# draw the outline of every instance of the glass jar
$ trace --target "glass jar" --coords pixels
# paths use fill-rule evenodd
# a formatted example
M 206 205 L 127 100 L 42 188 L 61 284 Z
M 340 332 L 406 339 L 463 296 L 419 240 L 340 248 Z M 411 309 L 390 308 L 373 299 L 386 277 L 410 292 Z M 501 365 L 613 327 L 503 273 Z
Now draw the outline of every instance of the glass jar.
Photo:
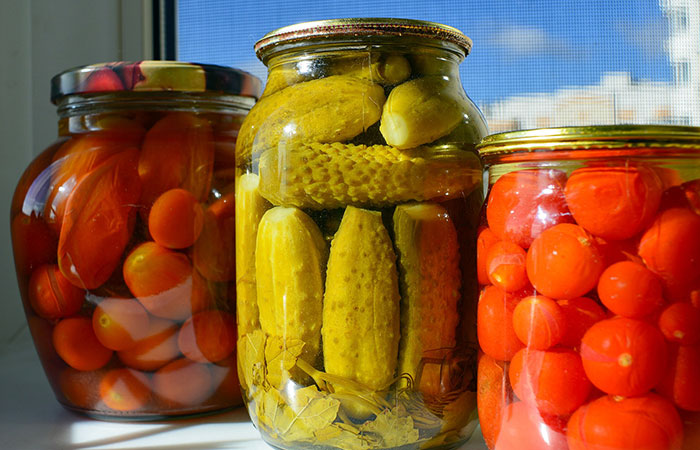
M 483 196 L 481 163 L 474 147 L 487 132 L 482 114 L 464 93 L 457 68 L 472 44 L 458 29 L 428 22 L 390 19 L 342 19 L 299 24 L 273 31 L 256 43 L 256 53 L 270 71 L 262 97 L 244 121 L 235 150 L 240 171 L 236 187 L 237 300 L 239 373 L 250 415 L 266 441 L 279 448 L 452 448 L 467 440 L 476 426 L 475 238 Z
M 52 101 L 58 106 L 58 139 L 34 159 L 19 181 L 11 205 L 11 230 L 17 276 L 27 320 L 46 375 L 59 402 L 66 408 L 100 418 L 127 418 L 150 419 L 207 412 L 231 407 L 241 402 L 235 366 L 235 279 L 234 220 L 235 143 L 240 125 L 260 91 L 260 81 L 245 72 L 223 67 L 161 61 L 144 61 L 136 63 L 121 62 L 77 67 L 52 78 Z
M 646 448 L 663 449 L 700 448 L 700 293 L 700 128 L 668 126 L 599 126 L 518 131 L 489 136 L 478 146 L 489 177 L 489 189 L 477 243 L 478 278 L 482 289 L 478 307 L 478 337 L 481 354 L 478 367 L 478 408 L 483 437 L 491 450 L 606 448 L 610 450 Z

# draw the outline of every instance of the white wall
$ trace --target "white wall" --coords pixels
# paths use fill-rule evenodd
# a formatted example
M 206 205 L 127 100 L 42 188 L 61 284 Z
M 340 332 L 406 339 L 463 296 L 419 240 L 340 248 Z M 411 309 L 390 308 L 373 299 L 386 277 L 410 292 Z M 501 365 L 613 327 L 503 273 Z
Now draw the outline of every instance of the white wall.
M 144 0 L 0 0 L 0 252 L 0 353 L 26 326 L 15 275 L 10 239 L 9 214 L 11 199 L 16 182 L 33 157 L 56 138 L 56 121 L 55 108 L 49 101 L 51 77 L 61 71 L 79 65 L 118 60 L 141 60 L 149 57 L 150 1 Z

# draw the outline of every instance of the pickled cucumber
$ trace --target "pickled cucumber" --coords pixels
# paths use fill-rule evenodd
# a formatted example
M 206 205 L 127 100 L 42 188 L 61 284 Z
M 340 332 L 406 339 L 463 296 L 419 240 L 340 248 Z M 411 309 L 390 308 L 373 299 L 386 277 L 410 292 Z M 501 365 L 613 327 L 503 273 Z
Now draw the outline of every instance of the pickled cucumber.
M 389 145 L 402 149 L 412 148 L 432 142 L 439 138 L 447 135 L 466 119 L 464 113 L 468 108 L 469 102 L 465 93 L 461 90 L 461 86 L 448 78 L 440 76 L 427 76 L 408 81 L 397 86 L 391 91 L 382 110 L 380 130 L 384 138 Z
M 347 205 L 380 207 L 413 200 L 421 201 L 440 196 L 447 196 L 470 192 L 481 180 L 480 163 L 475 155 L 454 148 L 438 149 L 424 147 L 402 150 L 389 146 L 376 145 L 372 146 L 333 143 L 329 144 L 302 144 L 289 148 L 285 151 L 269 150 L 262 154 L 259 164 L 261 195 L 275 205 L 284 205 L 315 209 L 333 209 Z
M 383 85 L 393 85 L 405 81 L 411 74 L 411 68 L 410 64 L 406 58 L 397 54 L 390 54 L 386 55 L 377 53 L 370 53 L 360 57 L 346 58 L 338 60 L 331 64 L 329 69 L 332 75 L 347 75 L 365 79 Z
M 393 225 L 398 261 L 401 297 L 401 334 L 399 358 L 399 373 L 409 374 L 418 384 L 419 390 L 425 394 L 434 396 L 439 394 L 441 389 L 440 362 L 420 364 L 423 358 L 437 357 L 439 362 L 441 353 L 449 352 L 455 345 L 455 333 L 458 322 L 457 302 L 460 297 L 461 277 L 459 249 L 456 230 L 445 208 L 435 203 L 414 203 L 397 206 L 393 216 Z
M 299 357 L 313 366 L 317 365 L 320 351 L 323 287 L 323 274 L 328 256 L 327 246 L 316 224 L 302 210 L 295 208 L 277 207 L 269 210 L 263 215 L 259 225 L 256 242 L 255 259 L 258 307 L 261 328 L 268 336 L 281 338 L 282 346 L 288 341 L 302 341 L 303 349 Z M 278 363 L 286 369 L 287 363 L 283 358 L 278 358 Z
M 323 310 L 323 326 L 322 330 L 324 362 L 326 373 L 348 378 L 364 385 L 371 390 L 379 390 L 387 388 L 394 378 L 396 369 L 399 337 L 399 293 L 394 250 L 388 233 L 382 222 L 381 213 L 349 206 L 345 212 L 339 228 L 332 242 L 328 264 Z
M 235 194 L 235 210 L 236 266 L 237 312 L 238 329 L 239 337 L 260 328 L 256 289 L 255 249 L 258 226 L 263 215 L 272 206 L 259 193 L 259 177 L 255 174 L 247 173 L 239 176 L 236 181 Z
M 298 142 L 332 142 L 350 140 L 379 120 L 385 99 L 384 89 L 379 85 L 363 79 L 345 75 L 338 75 L 299 83 L 260 99 L 247 116 L 239 134 L 236 149 L 236 161 L 244 162 L 266 150 L 271 149 L 283 148 Z

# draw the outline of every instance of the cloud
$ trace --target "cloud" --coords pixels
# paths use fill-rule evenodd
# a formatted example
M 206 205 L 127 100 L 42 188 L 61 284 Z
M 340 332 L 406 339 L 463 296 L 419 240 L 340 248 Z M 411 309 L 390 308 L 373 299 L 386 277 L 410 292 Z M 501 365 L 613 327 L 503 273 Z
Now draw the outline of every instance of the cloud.
M 561 40 L 538 28 L 514 25 L 516 26 L 505 26 L 500 29 L 498 33 L 492 35 L 488 41 L 492 45 L 500 49 L 509 57 L 520 58 L 528 57 L 534 54 L 564 57 L 574 54 L 574 49 L 567 45 Z

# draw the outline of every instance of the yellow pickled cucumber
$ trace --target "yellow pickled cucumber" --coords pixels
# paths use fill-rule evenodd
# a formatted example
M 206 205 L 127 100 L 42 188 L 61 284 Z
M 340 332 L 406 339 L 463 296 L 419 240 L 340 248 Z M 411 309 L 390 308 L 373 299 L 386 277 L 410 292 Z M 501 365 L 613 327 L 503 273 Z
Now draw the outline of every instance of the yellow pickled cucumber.
M 406 373 L 417 379 L 421 371 L 421 359 L 449 351 L 455 346 L 455 333 L 459 318 L 457 310 L 461 284 L 460 256 L 456 230 L 445 208 L 435 203 L 415 203 L 396 206 L 393 217 L 393 225 L 398 262 L 401 294 L 401 336 L 399 356 L 399 373 Z M 424 394 L 437 395 L 440 391 L 440 362 L 423 365 L 419 388 Z
M 261 328 L 267 335 L 281 338 L 283 342 L 301 340 L 304 345 L 300 358 L 314 366 L 318 363 L 320 348 L 323 290 L 323 275 L 328 256 L 328 248 L 318 227 L 308 215 L 296 208 L 275 207 L 265 212 L 259 224 L 256 242 L 255 260 L 259 316 Z
M 290 66 L 281 66 L 271 69 L 265 83 L 265 87 L 261 96 L 261 99 L 282 90 L 283 89 L 308 79 L 297 69 L 296 65 Z
M 459 83 L 441 76 L 427 76 L 408 81 L 397 86 L 392 90 L 383 108 L 381 119 L 380 131 L 388 144 L 401 149 L 411 148 L 432 142 L 439 138 L 447 135 L 460 124 L 464 121 L 469 102 Z
M 411 74 L 411 68 L 410 64 L 406 58 L 397 54 L 390 54 L 370 53 L 359 57 L 345 58 L 332 62 L 329 70 L 331 74 L 338 75 L 347 75 L 365 79 L 383 85 L 393 85 L 405 81 Z
M 356 77 L 342 75 L 338 75 L 299 83 L 260 99 L 246 117 L 237 140 L 236 153 L 236 160 L 244 164 L 253 156 L 271 148 L 283 147 L 298 142 L 332 142 L 349 140 L 358 135 L 379 120 L 385 99 L 384 89 L 379 85 Z
M 283 152 L 268 149 L 260 158 L 259 165 L 261 194 L 273 204 L 315 209 L 329 209 L 342 207 L 346 205 L 380 207 L 408 201 L 422 201 L 441 196 L 447 196 L 469 192 L 481 181 L 481 166 L 475 154 L 452 148 L 446 150 L 423 147 L 401 150 L 393 147 L 377 145 L 371 146 L 334 143 L 330 144 L 300 144 Z
M 381 213 L 349 206 L 345 212 L 339 228 L 332 242 L 328 264 L 323 310 L 323 326 L 322 331 L 325 372 L 356 381 L 373 390 L 379 390 L 388 387 L 395 375 L 399 337 L 399 293 L 394 250 L 388 233 L 382 222 Z
M 236 252 L 236 275 L 238 335 L 242 336 L 256 329 L 260 328 L 256 289 L 255 249 L 258 226 L 263 215 L 272 205 L 259 194 L 259 178 L 257 174 L 247 173 L 239 176 L 236 181 L 235 192 L 235 224 Z

